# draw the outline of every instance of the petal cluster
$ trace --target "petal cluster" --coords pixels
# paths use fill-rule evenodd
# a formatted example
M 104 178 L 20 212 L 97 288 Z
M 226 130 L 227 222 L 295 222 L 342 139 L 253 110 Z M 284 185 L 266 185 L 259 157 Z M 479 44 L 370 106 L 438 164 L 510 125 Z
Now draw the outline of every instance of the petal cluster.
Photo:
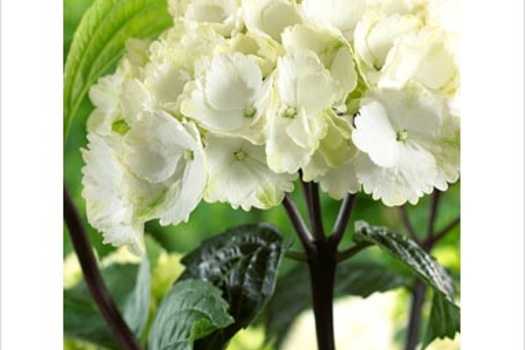
M 459 114 L 456 107 L 459 93 L 458 38 L 453 21 L 455 15 L 446 13 L 455 6 L 440 6 L 438 0 L 168 0 L 174 25 L 153 41 L 130 39 L 114 74 L 102 78 L 91 88 L 89 96 L 95 108 L 88 121 L 88 146 L 83 152 L 85 162 L 83 183 L 89 222 L 103 233 L 106 242 L 116 245 L 127 245 L 139 253 L 145 221 L 156 219 L 163 225 L 176 224 L 187 220 L 200 201 L 229 203 L 232 207 L 268 209 L 281 203 L 285 193 L 293 190 L 295 180 L 301 175 L 303 181 L 314 181 L 333 198 L 339 199 L 350 193 L 362 191 L 390 206 L 416 202 L 435 188 L 442 190 L 459 178 Z

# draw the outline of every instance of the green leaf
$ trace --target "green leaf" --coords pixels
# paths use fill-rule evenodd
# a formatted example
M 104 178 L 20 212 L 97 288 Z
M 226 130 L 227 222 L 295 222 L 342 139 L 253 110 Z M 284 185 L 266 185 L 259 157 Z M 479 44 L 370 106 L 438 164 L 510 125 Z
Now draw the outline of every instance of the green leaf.
M 150 305 L 151 293 L 151 279 L 150 266 L 148 258 L 144 256 L 140 265 L 139 266 L 134 290 L 124 305 L 123 314 L 124 319 L 134 333 L 139 337 L 142 335 L 147 323 Z
M 175 284 L 164 298 L 155 317 L 149 336 L 148 345 L 150 350 L 192 350 L 194 341 L 207 335 L 218 329 L 222 329 L 235 321 L 227 312 L 228 304 L 221 296 L 221 291 L 210 283 L 198 280 L 186 280 Z
M 409 268 L 436 291 L 444 295 L 449 301 L 453 302 L 453 281 L 441 265 L 440 265 L 416 243 L 404 235 L 390 232 L 385 228 L 381 227 L 373 227 L 362 221 L 355 222 L 355 232 L 353 238 L 356 243 L 368 243 L 373 244 L 386 251 Z
M 196 349 L 212 349 L 216 350 L 223 347 L 237 331 L 248 326 L 274 293 L 277 271 L 284 253 L 281 234 L 272 226 L 264 224 L 241 226 L 227 231 L 203 242 L 201 246 L 184 257 L 182 262 L 186 267 L 185 273 L 181 276 L 181 280 L 192 278 L 210 281 L 222 290 L 224 297 L 230 305 L 230 312 L 235 320 L 234 324 L 196 343 Z
M 109 266 L 101 272 L 105 283 L 114 301 L 129 327 L 139 338 L 145 327 L 147 320 L 150 303 L 150 291 L 151 285 L 148 259 L 144 258 L 141 264 L 114 264 Z M 64 290 L 64 336 L 70 338 L 79 339 L 104 346 L 111 349 L 119 349 L 119 345 L 107 325 L 91 295 L 84 279 L 73 288 Z
M 124 52 L 125 42 L 128 38 L 151 38 L 156 36 L 171 25 L 172 19 L 168 12 L 166 0 L 96 0 L 83 17 L 74 35 L 65 67 L 64 92 L 64 138 L 66 137 L 70 124 L 76 113 L 90 86 L 101 76 L 107 73 L 110 67 L 115 64 Z
M 275 339 L 277 347 L 281 344 L 295 318 L 302 312 L 311 308 L 312 304 L 309 273 L 306 264 L 300 264 L 286 275 L 278 279 L 276 290 L 263 315 L 266 331 L 267 341 Z M 334 298 L 350 295 L 367 297 L 375 292 L 383 292 L 404 286 L 408 286 L 410 279 L 396 271 L 377 263 L 362 261 L 348 261 L 337 265 L 334 289 Z
M 449 301 L 439 293 L 434 292 L 431 311 L 423 348 L 426 348 L 435 338 L 447 338 L 454 339 L 457 332 L 460 332 L 460 308 Z

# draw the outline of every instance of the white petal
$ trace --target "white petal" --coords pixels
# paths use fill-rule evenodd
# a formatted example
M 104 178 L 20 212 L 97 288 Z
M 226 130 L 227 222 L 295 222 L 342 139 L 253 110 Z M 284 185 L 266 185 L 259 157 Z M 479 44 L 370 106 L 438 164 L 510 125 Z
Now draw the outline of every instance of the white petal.
M 247 104 L 253 101 L 255 95 L 257 95 L 262 86 L 262 75 L 260 69 L 252 58 L 239 54 L 230 55 L 220 54 L 213 59 L 211 68 L 206 77 L 206 94 L 207 100 L 211 107 L 215 109 L 224 111 L 243 110 L 247 107 Z
M 154 183 L 162 182 L 169 178 L 174 172 L 180 161 L 184 161 L 184 153 L 192 149 L 195 142 L 183 127 L 177 120 L 166 113 L 162 112 L 144 113 L 139 118 L 125 136 L 125 142 L 126 150 L 124 158 L 126 163 L 133 172 L 139 177 Z
M 236 53 L 234 54 L 220 54 L 215 56 L 210 69 L 206 75 L 204 85 L 200 80 L 195 84 L 189 84 L 193 90 L 187 98 L 183 98 L 181 105 L 182 113 L 200 122 L 203 127 L 215 133 L 237 135 L 257 143 L 264 143 L 265 131 L 265 121 L 262 119 L 270 101 L 273 80 L 270 76 L 263 82 L 261 70 L 252 57 Z
M 118 156 L 120 151 L 119 140 L 106 139 L 94 134 L 88 134 L 89 149 L 82 152 L 86 166 L 82 169 L 83 177 L 82 181 L 83 187 L 82 194 L 86 201 L 86 209 L 89 223 L 95 228 L 103 233 L 105 243 L 110 243 L 117 246 L 128 244 L 137 247 L 141 239 L 144 222 L 137 219 L 133 212 L 133 205 L 126 184 L 128 176 L 126 170 Z
M 336 87 L 334 82 L 329 73 L 314 53 L 305 51 L 306 52 L 293 52 L 289 53 L 278 62 L 278 75 L 277 84 L 279 93 L 282 100 L 283 104 L 299 109 L 303 107 L 308 115 L 314 115 L 331 106 L 336 98 Z
M 202 198 L 206 184 L 207 179 L 207 175 L 204 151 L 200 140 L 200 136 L 196 126 L 192 123 L 186 123 L 182 125 L 195 142 L 191 148 L 191 157 L 185 159 L 184 170 L 180 179 L 175 180 L 175 185 L 177 192 L 173 197 L 167 198 L 165 203 L 161 207 L 167 208 L 159 214 L 161 225 L 176 224 L 182 221 L 187 221 L 191 212 L 195 209 Z M 171 185 L 168 180 L 167 185 Z
M 265 33 L 275 40 L 279 42 L 281 41 L 281 34 L 286 27 L 302 22 L 298 11 L 297 6 L 294 1 L 278 0 L 243 0 L 242 5 L 245 15 L 245 23 L 249 31 Z
M 269 166 L 274 172 L 279 173 L 287 172 L 291 174 L 297 172 L 299 168 L 307 164 L 315 149 L 311 148 L 305 148 L 301 147 L 291 139 L 286 130 L 289 123 L 287 119 L 276 115 L 270 120 L 269 135 L 266 145 L 267 161 Z
M 307 18 L 317 24 L 323 26 L 338 30 L 350 41 L 352 40 L 352 35 L 355 27 L 366 9 L 366 0 L 355 0 L 351 1 L 345 0 L 303 0 L 301 6 Z
M 398 162 L 394 167 L 387 168 L 378 166 L 371 161 L 365 154 L 361 154 L 356 160 L 356 173 L 365 193 L 371 194 L 374 199 L 381 199 L 384 204 L 388 206 L 398 206 L 402 205 L 408 201 L 412 204 L 417 204 L 419 198 L 426 194 L 430 194 L 433 189 L 437 171 L 436 164 L 432 155 L 414 143 L 409 143 L 401 149 Z
M 347 162 L 340 166 L 335 168 L 330 168 L 326 173 L 319 181 L 322 190 L 327 193 L 333 198 L 339 200 L 349 193 L 356 193 L 361 189 L 361 185 L 357 179 L 355 165 L 355 158 L 350 158 Z
M 140 113 L 144 111 L 152 111 L 155 105 L 153 97 L 150 92 L 146 88 L 143 83 L 136 79 L 127 79 L 123 85 L 121 103 L 122 112 L 127 123 L 131 126 L 135 123 Z
M 152 92 L 157 102 L 161 104 L 175 105 L 179 96 L 180 96 L 183 91 L 184 86 L 190 79 L 190 75 L 184 70 L 172 64 L 165 63 L 163 64 L 153 64 L 148 66 L 144 83 L 145 87 Z
M 255 207 L 261 209 L 266 209 L 280 204 L 284 196 L 284 192 L 292 191 L 295 175 L 281 174 L 276 174 L 268 168 L 263 146 L 256 146 L 240 138 L 231 138 L 217 137 L 208 133 L 207 138 L 206 156 L 209 160 L 209 181 L 204 199 L 210 202 L 228 202 L 235 208 L 241 207 L 245 210 Z
M 397 163 L 400 151 L 400 146 L 398 141 L 396 141 L 396 131 L 389 118 L 383 106 L 377 102 L 372 102 L 361 107 L 359 114 L 355 119 L 356 128 L 352 135 L 352 139 L 357 148 L 368 154 L 372 161 L 378 165 L 385 167 L 390 167 Z

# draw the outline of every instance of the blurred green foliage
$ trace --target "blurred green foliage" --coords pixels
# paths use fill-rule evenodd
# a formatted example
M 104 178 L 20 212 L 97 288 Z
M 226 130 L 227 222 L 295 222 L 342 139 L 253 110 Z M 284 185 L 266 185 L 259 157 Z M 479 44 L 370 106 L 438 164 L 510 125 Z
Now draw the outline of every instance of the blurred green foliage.
M 161 227 L 157 222 L 146 223 L 146 234 L 151 236 L 168 252 L 173 254 L 163 256 L 163 264 L 178 264 L 180 255 L 196 248 L 202 240 L 238 225 L 270 222 L 282 230 L 286 242 L 292 244 L 294 250 L 302 250 L 294 234 L 291 224 L 282 206 L 267 211 L 253 210 L 249 212 L 234 210 L 227 204 L 209 204 L 202 201 L 190 217 L 189 222 L 174 226 Z M 90 241 L 100 259 L 115 251 L 114 247 L 102 243 L 101 235 L 87 224 L 81 183 L 83 162 L 80 150 L 86 147 L 86 121 L 93 108 L 87 98 L 82 104 L 69 132 L 68 138 L 64 145 L 64 183 L 69 191 L 86 227 Z M 387 208 L 367 195 L 359 194 L 344 238 L 340 246 L 341 250 L 351 245 L 351 234 L 356 220 L 364 220 L 372 225 L 387 226 L 390 230 L 406 234 L 398 210 L 394 208 Z M 459 279 L 460 264 L 459 239 L 460 231 L 459 225 L 437 245 L 432 254 L 449 270 L 455 279 Z M 76 28 L 84 12 L 94 0 L 64 0 L 64 58 L 65 60 Z M 442 196 L 436 223 L 437 232 L 460 214 L 460 183 L 454 185 Z M 271 349 L 270 344 L 263 347 L 264 331 L 259 325 L 240 332 L 228 349 L 235 350 Z M 425 236 L 429 212 L 430 196 L 426 196 L 415 206 L 408 206 L 409 215 L 420 237 Z M 153 285 L 159 285 L 155 298 L 160 301 L 160 293 L 165 293 L 171 282 L 180 272 L 181 267 L 168 269 L 164 266 L 153 272 Z M 325 231 L 330 232 L 341 203 L 321 194 Z M 355 260 L 374 260 L 404 271 L 401 265 L 375 247 L 358 254 Z M 396 318 L 396 343 L 403 341 L 405 323 L 398 321 L 408 318 L 408 294 L 404 291 Z M 101 349 L 90 345 L 66 339 L 63 348 L 72 350 L 79 349 Z M 306 212 L 299 182 L 292 197 L 306 219 Z M 293 269 L 298 263 L 285 258 L 278 273 L 282 276 Z M 73 252 L 68 231 L 64 224 L 64 258 Z M 428 315 L 430 307 L 430 297 L 424 311 Z M 178 271 L 174 274 L 162 271 Z M 162 280 L 159 276 L 169 276 Z

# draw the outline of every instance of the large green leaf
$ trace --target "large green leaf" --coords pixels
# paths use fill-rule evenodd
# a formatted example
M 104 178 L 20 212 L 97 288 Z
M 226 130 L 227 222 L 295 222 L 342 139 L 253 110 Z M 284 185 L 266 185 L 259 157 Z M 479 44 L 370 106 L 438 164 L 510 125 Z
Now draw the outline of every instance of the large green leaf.
M 447 338 L 454 339 L 457 332 L 460 332 L 460 310 L 458 306 L 452 303 L 438 293 L 434 293 L 430 317 L 428 324 L 423 348 L 427 347 L 435 338 Z
M 223 295 L 230 305 L 230 314 L 235 318 L 235 323 L 228 327 L 196 343 L 196 349 L 212 349 L 216 350 L 224 347 L 237 331 L 249 325 L 273 294 L 278 268 L 284 252 L 281 234 L 272 226 L 264 224 L 258 225 L 248 225 L 234 228 L 203 242 L 201 246 L 184 257 L 182 262 L 186 267 L 185 273 L 181 276 L 181 280 L 192 278 L 206 280 L 211 282 L 223 291 Z
M 233 318 L 227 313 L 228 303 L 221 296 L 221 291 L 210 283 L 205 281 L 190 279 L 176 283 L 164 298 L 155 317 L 148 339 L 149 350 L 191 350 L 195 340 L 203 337 L 234 322 Z
M 278 280 L 275 292 L 263 315 L 266 331 L 267 340 L 274 339 L 278 347 L 286 335 L 295 318 L 302 312 L 312 307 L 309 272 L 306 264 L 301 264 Z M 348 261 L 337 265 L 334 289 L 334 297 L 341 297 L 350 295 L 366 297 L 375 292 L 383 292 L 410 284 L 410 279 L 397 271 L 377 263 L 362 261 Z
M 425 282 L 438 292 L 444 295 L 449 301 L 453 302 L 453 281 L 442 266 L 440 265 L 416 243 L 404 235 L 390 232 L 384 227 L 372 227 L 362 220 L 355 223 L 355 232 L 353 238 L 356 243 L 366 243 L 373 244 L 386 251 L 413 271 Z
M 170 26 L 172 22 L 167 7 L 167 0 L 96 0 L 83 17 L 77 29 L 73 39 L 65 67 L 64 92 L 64 138 L 80 104 L 84 98 L 89 88 L 99 77 L 108 72 L 109 68 L 114 65 L 124 52 L 125 41 L 129 38 L 152 38 Z
M 112 264 L 102 271 L 103 279 L 118 308 L 129 327 L 139 339 L 146 325 L 150 303 L 150 291 L 151 285 L 148 259 L 144 258 L 141 264 Z M 111 349 L 120 349 L 117 341 L 101 315 L 97 306 L 93 300 L 84 279 L 73 288 L 64 290 L 64 335 L 68 338 L 79 339 L 104 346 Z

